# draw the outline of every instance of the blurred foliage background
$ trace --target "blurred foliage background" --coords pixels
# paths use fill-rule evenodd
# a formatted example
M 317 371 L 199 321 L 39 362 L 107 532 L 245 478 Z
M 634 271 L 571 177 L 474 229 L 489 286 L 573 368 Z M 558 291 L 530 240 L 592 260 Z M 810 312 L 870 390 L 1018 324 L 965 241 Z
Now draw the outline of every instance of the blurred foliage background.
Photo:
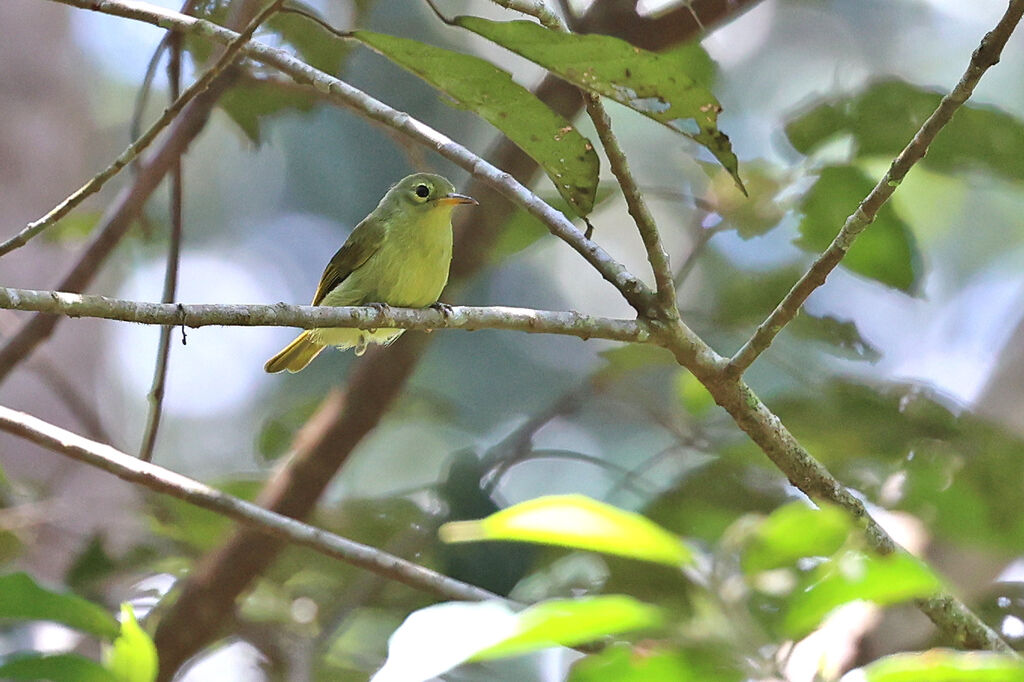
M 1024 637 L 1021 602 L 1024 537 L 1024 350 L 1024 40 L 1018 37 L 840 268 L 747 378 L 807 448 L 872 505 L 901 541 L 925 554 L 952 587 L 1016 644 Z M 517 546 L 440 547 L 433 532 L 446 519 L 480 517 L 501 506 L 545 494 L 578 492 L 644 513 L 670 529 L 713 548 L 744 514 L 769 512 L 798 494 L 666 353 L 603 342 L 495 331 L 432 333 L 428 351 L 398 402 L 334 480 L 313 521 L 337 532 L 497 591 L 535 598 L 594 590 L 626 592 L 685 611 L 702 609 L 680 576 L 637 570 L 613 560 Z M 678 269 L 683 319 L 723 354 L 735 351 L 831 237 L 960 74 L 981 37 L 996 22 L 1005 2 L 766 0 L 693 44 L 675 48 L 682 63 L 706 80 L 725 108 L 719 124 L 732 139 L 750 198 L 699 147 L 616 104 L 607 105 Z M 306 303 L 328 258 L 391 183 L 413 170 L 435 170 L 464 183 L 465 172 L 348 111 L 244 82 L 223 103 L 185 158 L 185 226 L 179 299 L 184 302 Z M 38 217 L 124 147 L 136 92 L 161 30 L 35 0 L 9 0 L 0 6 L 0 24 L 13 28 L 0 43 L 0 213 L 7 234 Z M 2 434 L 0 555 L 6 570 L 21 569 L 101 603 L 152 599 L 226 536 L 230 523 L 186 505 L 148 494 Z M 299 376 L 264 376 L 261 363 L 292 335 L 288 329 L 202 328 L 172 346 L 164 419 L 154 461 L 243 496 L 253 497 L 328 389 L 343 382 L 357 358 L 330 351 Z M 194 666 L 184 679 L 310 679 L 363 679 L 383 661 L 387 635 L 428 597 L 302 550 L 290 550 L 247 596 L 230 643 Z M 0 401 L 129 452 L 138 450 L 159 329 L 93 320 L 70 320 L 0 387 Z M 521 215 L 512 215 L 483 273 L 442 297 L 451 304 L 573 309 L 600 315 L 630 316 L 629 307 L 576 254 Z M 379 55 L 311 32 L 325 68 L 481 153 L 495 135 L 487 125 Z M 360 26 L 491 58 L 528 86 L 541 76 L 539 68 L 436 20 L 423 3 L 379 1 L 311 3 L 336 27 Z M 168 231 L 166 192 L 157 192 L 90 292 L 138 300 L 159 301 Z M 127 175 L 44 239 L 0 260 L 3 285 L 47 290 L 73 261 L 95 220 Z M 635 272 L 648 276 L 642 245 L 609 176 L 593 220 L 596 240 Z M 933 643 L 934 628 L 907 606 L 867 629 L 847 663 Z M 530 658 L 468 670 L 453 679 L 541 679 L 542 660 Z M 67 638 L 40 626 L 21 626 L 0 634 L 2 649 L 65 647 Z M 446 12 L 510 17 L 484 1 L 444 3 Z M 160 69 L 146 116 L 158 113 L 167 81 Z M 0 331 L 8 335 L 23 316 L 3 312 Z M 534 190 L 553 201 L 555 190 L 545 178 Z M 588 120 L 579 119 L 581 132 L 596 140 Z

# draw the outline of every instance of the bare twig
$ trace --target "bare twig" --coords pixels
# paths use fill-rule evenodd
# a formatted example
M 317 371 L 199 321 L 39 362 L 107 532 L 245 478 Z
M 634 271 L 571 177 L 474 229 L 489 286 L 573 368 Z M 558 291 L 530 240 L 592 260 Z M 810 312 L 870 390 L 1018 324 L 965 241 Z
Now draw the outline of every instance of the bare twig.
M 412 309 L 393 307 L 351 306 L 347 307 L 244 304 L 176 304 L 137 302 L 96 296 L 0 287 L 0 309 L 20 310 L 80 317 L 89 317 L 139 323 L 190 327 L 215 326 L 286 326 L 302 328 L 349 327 L 364 329 L 394 328 L 428 330 L 449 328 L 466 330 L 495 329 L 574 336 L 585 339 L 600 338 L 620 341 L 647 342 L 653 340 L 647 324 L 641 321 L 589 316 L 573 311 L 549 311 L 499 306 L 483 307 L 454 306 L 444 309 Z
M 965 72 L 953 90 L 943 98 L 939 105 L 893 162 L 887 172 L 849 217 L 832 242 L 787 294 L 770 315 L 758 327 L 753 335 L 729 361 L 728 372 L 733 376 L 740 376 L 771 344 L 776 335 L 794 318 L 808 297 L 823 284 L 830 273 L 840 262 L 856 239 L 876 217 L 878 212 L 896 190 L 912 167 L 925 156 L 930 144 L 972 94 L 978 82 L 988 69 L 998 63 L 1003 48 L 1024 14 L 1024 0 L 1010 0 L 1006 11 L 994 29 L 985 35 L 980 45 L 973 54 Z
M 625 154 L 612 130 L 611 121 L 599 96 L 581 89 L 581 95 L 609 161 L 611 169 L 622 190 L 629 211 L 641 235 L 654 276 L 659 304 L 659 313 L 669 319 L 678 319 L 675 287 L 669 257 L 663 245 L 659 231 L 630 168 Z M 547 7 L 543 0 L 492 0 L 495 4 L 536 17 L 549 30 L 564 32 L 570 31 L 565 22 Z
M 58 453 L 112 473 L 122 479 L 171 496 L 253 527 L 266 534 L 318 552 L 415 588 L 444 598 L 476 601 L 502 598 L 480 588 L 458 581 L 392 555 L 263 508 L 161 467 L 141 461 L 104 444 L 95 442 L 24 413 L 0 405 L 0 429 L 24 438 Z
M 0 256 L 24 245 L 32 238 L 61 219 L 88 197 L 100 190 L 104 184 L 134 159 L 175 119 L 188 103 L 207 90 L 211 83 L 234 61 L 242 47 L 250 38 L 258 27 L 284 0 L 276 0 L 253 19 L 243 31 L 228 42 L 225 51 L 214 65 L 182 93 L 144 133 L 127 147 L 111 164 L 41 218 L 29 224 L 15 236 L 0 244 Z
M 170 170 L 170 238 L 166 260 L 162 299 L 163 303 L 172 303 L 176 296 L 183 224 L 183 183 L 181 157 L 174 161 Z M 161 419 L 169 357 L 172 326 L 165 326 L 161 328 L 152 383 L 148 398 L 150 405 L 139 455 L 140 460 L 150 462 L 152 458 Z M 172 100 L 180 96 L 181 58 L 181 35 L 171 34 L 166 38 L 170 48 L 170 59 L 167 68 Z M 192 0 L 186 0 L 186 5 Z

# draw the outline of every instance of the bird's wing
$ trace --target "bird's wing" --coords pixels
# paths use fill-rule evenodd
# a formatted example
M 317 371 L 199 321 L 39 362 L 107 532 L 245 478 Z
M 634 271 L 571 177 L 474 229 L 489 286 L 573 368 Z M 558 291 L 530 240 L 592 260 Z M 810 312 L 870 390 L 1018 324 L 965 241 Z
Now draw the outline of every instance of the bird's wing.
M 354 271 L 364 264 L 382 245 L 386 232 L 386 227 L 383 221 L 368 216 L 355 229 L 343 245 L 336 253 L 325 268 L 311 305 L 319 305 L 326 295 L 338 286 Z

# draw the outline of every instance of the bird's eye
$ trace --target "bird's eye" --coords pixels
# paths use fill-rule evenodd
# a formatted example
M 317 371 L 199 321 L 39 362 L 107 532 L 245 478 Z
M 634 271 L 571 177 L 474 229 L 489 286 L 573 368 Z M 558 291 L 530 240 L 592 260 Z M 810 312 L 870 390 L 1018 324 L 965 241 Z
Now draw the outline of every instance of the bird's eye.
M 428 197 L 430 193 L 430 188 L 425 184 L 420 184 L 415 187 L 415 192 L 417 196 L 424 199 Z

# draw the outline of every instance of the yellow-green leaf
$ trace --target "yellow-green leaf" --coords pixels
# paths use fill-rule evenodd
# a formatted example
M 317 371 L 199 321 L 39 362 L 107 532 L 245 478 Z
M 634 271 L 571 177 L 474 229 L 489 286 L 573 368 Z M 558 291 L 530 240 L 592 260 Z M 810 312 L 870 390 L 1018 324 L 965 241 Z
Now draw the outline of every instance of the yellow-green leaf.
M 118 682 L 153 682 L 156 678 L 158 670 L 157 650 L 149 635 L 140 627 L 129 604 L 121 604 L 121 631 L 111 646 L 104 650 L 104 661 L 106 668 L 112 672 Z
M 512 540 L 557 545 L 606 553 L 675 566 L 692 562 L 692 552 L 680 538 L 640 515 L 613 507 L 581 495 L 544 496 L 515 505 L 477 521 L 460 521 L 444 524 L 438 532 L 444 542 L 461 542 L 491 540 Z
M 1017 657 L 991 652 L 966 652 L 947 649 L 935 649 L 923 652 L 905 652 L 884 657 L 844 675 L 841 682 L 853 682 L 858 679 L 867 682 L 976 682 L 1021 682 L 1024 678 L 1024 664 Z

